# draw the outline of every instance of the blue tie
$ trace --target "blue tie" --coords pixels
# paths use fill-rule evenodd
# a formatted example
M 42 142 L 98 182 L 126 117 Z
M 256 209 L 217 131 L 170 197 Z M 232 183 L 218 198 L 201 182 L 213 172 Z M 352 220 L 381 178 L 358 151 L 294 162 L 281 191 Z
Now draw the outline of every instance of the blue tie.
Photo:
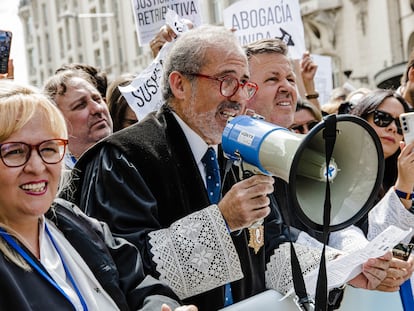
M 209 199 L 211 204 L 218 204 L 220 197 L 220 183 L 221 185 L 220 177 L 220 173 L 217 159 L 215 150 L 211 147 L 209 147 L 206 152 L 202 159 L 204 165 L 206 170 L 206 182 Z
M 206 152 L 201 161 L 204 165 L 206 170 L 206 180 L 207 190 L 209 198 L 211 204 L 218 204 L 220 197 L 220 192 L 221 188 L 220 173 L 218 163 L 215 150 L 211 147 L 209 147 Z M 232 305 L 233 301 L 230 284 L 229 283 L 225 285 L 225 299 L 224 306 Z

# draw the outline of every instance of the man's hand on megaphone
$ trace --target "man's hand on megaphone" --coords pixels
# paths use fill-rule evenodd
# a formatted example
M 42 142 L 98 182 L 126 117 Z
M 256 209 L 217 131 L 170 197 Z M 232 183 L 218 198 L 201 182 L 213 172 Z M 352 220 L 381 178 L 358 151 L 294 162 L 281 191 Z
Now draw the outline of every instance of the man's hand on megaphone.
M 218 204 L 218 206 L 231 231 L 234 231 L 249 227 L 257 221 L 266 217 L 270 212 L 270 200 L 267 195 L 274 191 L 274 177 L 258 174 L 243 180 L 235 184 L 223 197 Z

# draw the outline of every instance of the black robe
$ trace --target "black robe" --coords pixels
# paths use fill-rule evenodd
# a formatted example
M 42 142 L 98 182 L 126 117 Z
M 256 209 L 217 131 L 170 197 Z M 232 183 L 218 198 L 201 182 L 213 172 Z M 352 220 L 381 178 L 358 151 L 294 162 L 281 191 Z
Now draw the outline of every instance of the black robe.
M 152 113 L 139 123 L 118 132 L 98 143 L 84 154 L 76 165 L 71 189 L 63 196 L 78 205 L 88 214 L 108 223 L 113 233 L 123 237 L 135 244 L 142 251 L 145 269 L 154 276 L 159 277 L 152 256 L 148 235 L 150 231 L 168 227 L 175 221 L 210 205 L 204 183 L 192 154 L 190 147 L 182 130 L 169 108 L 165 106 L 157 113 Z M 231 235 L 240 260 L 244 278 L 231 284 L 234 302 L 239 301 L 265 290 L 265 252 L 263 247 L 257 254 L 248 246 L 249 232 L 245 229 Z M 265 228 L 266 248 L 269 252 L 282 242 L 286 241 L 285 228 L 276 205 L 272 207 L 272 212 L 266 220 Z M 223 307 L 224 295 L 224 285 L 207 292 L 188 298 L 183 302 L 197 305 L 200 311 L 207 310 L 216 310 Z M 238 179 L 233 170 L 224 176 L 225 159 L 220 151 L 219 158 L 223 183 L 223 195 Z
M 70 203 L 59 200 L 46 215 L 56 226 L 81 256 L 101 285 L 117 305 L 120 310 L 160 310 L 162 303 L 167 303 L 173 308 L 179 305 L 175 294 L 166 285 L 151 277 L 145 275 L 139 253 L 133 245 L 122 239 L 114 238 L 106 225 L 88 217 Z M 0 255 L 0 287 L 2 291 L 0 297 L 0 310 L 17 310 L 21 311 L 30 310 L 73 310 L 73 305 L 53 286 L 35 270 L 29 271 L 24 270 L 4 257 Z M 36 257 L 30 256 L 46 274 L 49 274 Z M 22 244 L 27 253 L 31 254 Z

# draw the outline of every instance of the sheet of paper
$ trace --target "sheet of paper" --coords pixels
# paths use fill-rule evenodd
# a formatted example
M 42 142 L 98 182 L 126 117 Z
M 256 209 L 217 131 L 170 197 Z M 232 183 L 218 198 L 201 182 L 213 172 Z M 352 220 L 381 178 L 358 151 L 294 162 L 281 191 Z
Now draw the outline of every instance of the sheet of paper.
M 341 286 L 359 274 L 362 270 L 362 264 L 366 262 L 369 258 L 376 258 L 381 256 L 391 249 L 411 233 L 412 229 L 406 231 L 394 226 L 390 226 L 374 239 L 364 248 L 352 253 L 338 257 L 337 259 L 327 262 L 328 289 Z M 315 297 L 317 279 L 318 275 L 319 267 L 303 277 L 304 278 L 308 294 Z

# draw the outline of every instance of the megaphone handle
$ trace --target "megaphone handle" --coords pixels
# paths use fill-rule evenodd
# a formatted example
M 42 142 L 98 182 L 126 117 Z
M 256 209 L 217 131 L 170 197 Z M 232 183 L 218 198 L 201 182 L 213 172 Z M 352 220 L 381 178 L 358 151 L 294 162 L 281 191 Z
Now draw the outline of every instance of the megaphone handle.
M 251 228 L 255 229 L 262 225 L 263 225 L 264 219 L 260 219 L 252 224 L 249 228 Z M 244 170 L 242 171 L 243 175 L 243 179 L 249 178 L 250 177 L 254 175 L 255 175 L 252 171 L 248 170 Z
M 246 179 L 254 175 L 254 173 L 252 171 L 248 170 L 246 170 L 242 169 L 242 178 L 245 179 Z

